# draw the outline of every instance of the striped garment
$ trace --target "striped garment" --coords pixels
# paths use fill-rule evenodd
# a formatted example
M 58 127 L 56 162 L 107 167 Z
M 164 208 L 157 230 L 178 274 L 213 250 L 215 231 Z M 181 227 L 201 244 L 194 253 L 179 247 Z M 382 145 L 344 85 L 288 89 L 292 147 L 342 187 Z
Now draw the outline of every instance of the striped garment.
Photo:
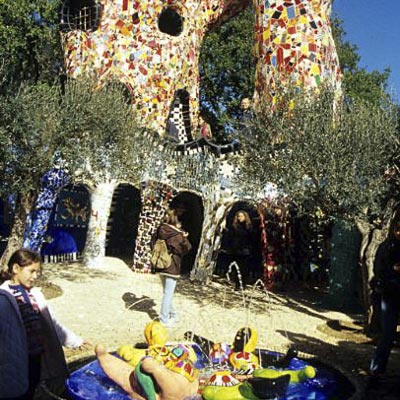
M 25 327 L 28 345 L 28 351 L 30 356 L 40 355 L 44 350 L 44 338 L 39 307 L 35 298 L 30 292 L 21 285 L 9 285 L 13 295 L 17 301 L 24 326 Z

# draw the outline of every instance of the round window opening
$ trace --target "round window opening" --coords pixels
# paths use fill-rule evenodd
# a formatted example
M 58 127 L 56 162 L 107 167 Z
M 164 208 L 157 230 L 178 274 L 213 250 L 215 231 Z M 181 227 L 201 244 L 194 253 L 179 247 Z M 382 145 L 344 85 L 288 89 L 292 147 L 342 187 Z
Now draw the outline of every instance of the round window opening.
M 178 36 L 182 33 L 183 29 L 183 18 L 174 9 L 170 8 L 165 8 L 161 13 L 159 17 L 158 23 L 159 29 L 162 32 L 172 36 Z

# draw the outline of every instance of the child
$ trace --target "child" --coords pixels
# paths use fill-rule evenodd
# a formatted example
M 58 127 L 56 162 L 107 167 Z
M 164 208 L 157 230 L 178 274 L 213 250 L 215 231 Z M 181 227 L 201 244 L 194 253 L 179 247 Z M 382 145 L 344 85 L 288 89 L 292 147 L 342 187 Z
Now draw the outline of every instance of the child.
M 32 399 L 36 388 L 41 380 L 60 378 L 66 379 L 68 372 L 62 346 L 77 348 L 87 343 L 83 339 L 64 327 L 57 321 L 49 308 L 43 295 L 39 288 L 34 287 L 41 268 L 41 258 L 39 254 L 30 250 L 22 248 L 13 253 L 8 263 L 8 272 L 3 272 L 3 276 L 7 279 L 0 288 L 12 294 L 14 299 L 14 308 L 22 322 L 25 331 L 28 354 L 29 388 L 26 394 L 18 399 Z M 0 338 L 0 347 L 5 339 Z

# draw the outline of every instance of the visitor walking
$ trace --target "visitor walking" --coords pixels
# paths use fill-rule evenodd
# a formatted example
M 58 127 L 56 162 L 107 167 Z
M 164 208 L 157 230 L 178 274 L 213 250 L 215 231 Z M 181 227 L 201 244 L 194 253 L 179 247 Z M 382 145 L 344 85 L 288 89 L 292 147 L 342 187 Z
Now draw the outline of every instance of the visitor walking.
M 160 272 L 160 276 L 163 287 L 163 295 L 161 307 L 160 318 L 161 323 L 168 327 L 172 327 L 177 320 L 178 316 L 173 306 L 173 296 L 177 282 L 180 276 L 181 270 L 182 257 L 191 250 L 191 245 L 188 239 L 188 233 L 182 230 L 176 211 L 170 208 L 167 212 L 163 222 L 159 227 L 156 233 L 153 237 L 151 245 L 153 249 L 157 239 L 165 240 L 168 250 L 171 254 L 172 258 L 171 264 L 168 268 L 164 269 Z
M 248 282 L 251 256 L 253 252 L 253 230 L 251 221 L 248 213 L 242 209 L 236 212 L 233 221 L 231 231 L 231 238 L 230 242 L 232 247 L 230 252 L 232 256 L 232 261 L 236 262 L 238 266 L 242 281 L 243 289 Z M 235 275 L 235 289 L 240 290 L 240 280 L 237 272 Z
M 43 295 L 39 288 L 33 287 L 41 271 L 41 258 L 39 254 L 27 249 L 18 249 L 11 257 L 8 263 L 8 271 L 2 273 L 1 280 L 7 279 L 2 284 L 0 288 L 13 296 L 7 300 L 11 302 L 11 306 L 14 314 L 13 325 L 19 332 L 7 332 L 1 331 L 0 342 L 0 348 L 4 349 L 10 334 L 21 342 L 20 351 L 21 362 L 28 366 L 28 389 L 22 396 L 13 397 L 20 400 L 28 400 L 33 398 L 35 391 L 41 380 L 65 379 L 68 375 L 67 367 L 62 346 L 77 348 L 87 343 L 86 341 L 62 325 L 56 320 Z M 4 308 L 2 306 L 0 318 L 1 322 L 10 320 L 10 315 L 3 315 Z M 19 379 L 17 375 L 9 377 L 9 381 Z M 16 318 L 19 322 L 16 326 Z M 20 331 L 22 327 L 24 332 Z
M 376 350 L 370 364 L 370 374 L 374 376 L 385 373 L 388 360 L 395 339 L 397 326 L 400 312 L 400 222 L 394 224 L 391 234 L 379 247 L 376 255 L 374 267 L 374 277 L 371 283 L 373 290 L 381 296 L 381 330 Z

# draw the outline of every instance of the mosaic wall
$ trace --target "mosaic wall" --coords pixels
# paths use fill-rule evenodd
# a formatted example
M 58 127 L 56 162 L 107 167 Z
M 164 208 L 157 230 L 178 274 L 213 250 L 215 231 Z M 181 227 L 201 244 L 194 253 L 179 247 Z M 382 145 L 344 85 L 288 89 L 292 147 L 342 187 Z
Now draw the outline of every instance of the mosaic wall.
M 157 177 L 157 181 L 149 180 L 142 184 L 142 208 L 139 222 L 139 226 L 133 263 L 133 269 L 137 272 L 151 273 L 150 258 L 150 243 L 151 237 L 161 222 L 166 210 L 173 199 L 179 192 L 189 190 L 202 198 L 204 209 L 204 219 L 199 248 L 197 254 L 197 260 L 191 274 L 193 278 L 202 279 L 213 270 L 216 262 L 216 252 L 219 248 L 222 231 L 221 227 L 225 218 L 227 210 L 242 194 L 238 194 L 240 190 L 234 180 L 238 173 L 238 169 L 234 154 L 218 158 L 211 154 L 197 153 L 199 154 L 188 154 L 184 157 L 177 157 L 174 161 L 169 163 L 169 168 L 159 165 L 153 168 L 165 172 Z M 149 176 L 156 176 L 150 169 Z M 185 171 L 184 177 L 180 171 Z M 232 188 L 236 187 L 235 194 Z
M 264 105 L 270 107 L 275 105 L 280 92 L 285 86 L 296 87 L 317 88 L 323 82 L 331 83 L 334 88 L 339 89 L 341 76 L 336 50 L 331 30 L 330 17 L 332 0 L 254 0 L 256 18 L 255 27 L 256 40 L 255 55 L 257 61 L 256 76 L 256 91 L 255 96 L 260 108 Z
M 177 140 L 182 143 L 192 138 L 187 126 L 198 129 L 199 87 L 198 58 L 203 37 L 209 29 L 235 15 L 248 6 L 250 0 L 154 0 L 141 2 L 137 0 L 90 0 L 73 2 L 75 9 L 71 9 L 71 0 L 64 0 L 62 11 L 62 22 L 67 71 L 73 77 L 88 73 L 100 80 L 115 77 L 127 85 L 132 95 L 134 107 L 139 109 L 145 123 L 163 134 L 170 125 L 175 123 Z M 339 88 L 340 72 L 329 20 L 332 0 L 253 0 L 255 12 L 255 55 L 257 62 L 255 99 L 259 107 L 274 105 L 282 85 L 301 86 L 315 88 L 325 81 Z M 178 109 L 173 109 L 176 101 L 184 91 L 188 104 L 180 104 Z M 186 107 L 189 112 L 178 121 L 174 121 Z
M 40 251 L 46 234 L 50 217 L 56 203 L 59 193 L 63 187 L 69 183 L 69 178 L 67 173 L 63 169 L 57 168 L 53 168 L 46 173 L 41 179 L 41 187 L 33 209 L 28 218 L 27 225 L 24 234 L 23 243 L 23 247 L 29 248 L 35 251 Z
M 65 0 L 62 9 L 62 24 L 67 70 L 71 76 L 76 77 L 82 74 L 90 74 L 101 80 L 116 77 L 127 85 L 132 95 L 134 107 L 139 109 L 145 122 L 159 132 L 164 133 L 172 105 L 179 90 L 186 90 L 189 95 L 190 118 L 194 127 L 198 125 L 199 88 L 198 58 L 202 41 L 205 34 L 212 26 L 236 14 L 248 5 L 249 0 L 155 0 L 141 1 L 137 0 L 91 1 L 81 2 L 81 10 L 71 9 L 69 0 Z
M 117 182 L 110 182 L 106 183 L 99 183 L 95 188 L 90 188 L 91 212 L 88 228 L 84 253 L 84 261 L 87 266 L 97 266 L 98 260 L 105 256 L 105 248 L 107 229 L 107 225 L 111 207 L 112 199 L 114 191 L 117 186 Z
M 151 272 L 150 259 L 151 255 L 150 250 L 150 244 L 151 238 L 157 228 L 161 223 L 170 202 L 177 192 L 168 185 L 152 181 L 143 183 L 141 192 L 142 200 L 142 208 L 139 221 L 139 226 L 135 249 L 133 264 L 133 269 L 138 272 L 148 273 Z

